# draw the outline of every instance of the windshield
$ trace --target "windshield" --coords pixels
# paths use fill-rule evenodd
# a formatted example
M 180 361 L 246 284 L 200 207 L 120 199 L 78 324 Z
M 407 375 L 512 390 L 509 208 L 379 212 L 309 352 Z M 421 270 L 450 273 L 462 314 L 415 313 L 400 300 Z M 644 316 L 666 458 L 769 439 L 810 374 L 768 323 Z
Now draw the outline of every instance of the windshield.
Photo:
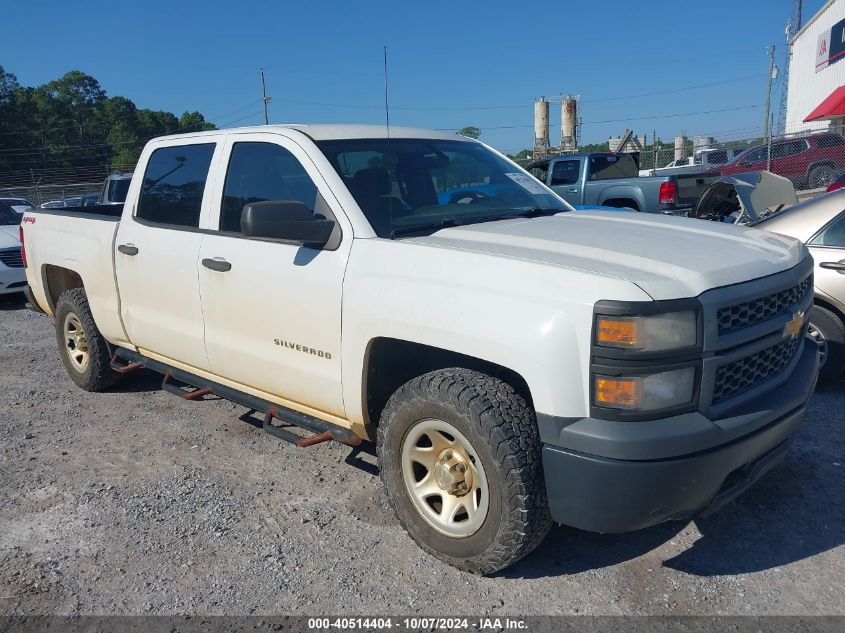
M 457 140 L 415 139 L 355 139 L 320 142 L 316 143 L 340 175 L 379 237 L 394 237 L 398 234 L 414 231 L 414 227 L 436 229 L 446 226 L 502 219 L 526 212 L 559 212 L 571 210 L 566 204 L 532 177 L 478 143 Z
M 24 211 L 31 207 L 23 205 L 10 205 L 0 203 L 0 226 L 20 225 Z

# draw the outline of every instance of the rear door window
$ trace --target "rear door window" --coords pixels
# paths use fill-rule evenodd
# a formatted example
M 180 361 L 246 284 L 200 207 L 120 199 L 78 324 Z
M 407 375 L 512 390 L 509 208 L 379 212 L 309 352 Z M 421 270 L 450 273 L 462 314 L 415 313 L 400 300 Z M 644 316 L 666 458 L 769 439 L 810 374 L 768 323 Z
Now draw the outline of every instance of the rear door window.
M 842 213 L 836 220 L 831 223 L 808 243 L 813 246 L 823 246 L 839 248 L 845 248 L 845 213 Z
M 146 168 L 136 217 L 149 222 L 177 227 L 198 228 L 202 202 L 211 161 L 215 148 L 215 143 L 205 143 L 161 148 L 154 151 L 150 157 Z

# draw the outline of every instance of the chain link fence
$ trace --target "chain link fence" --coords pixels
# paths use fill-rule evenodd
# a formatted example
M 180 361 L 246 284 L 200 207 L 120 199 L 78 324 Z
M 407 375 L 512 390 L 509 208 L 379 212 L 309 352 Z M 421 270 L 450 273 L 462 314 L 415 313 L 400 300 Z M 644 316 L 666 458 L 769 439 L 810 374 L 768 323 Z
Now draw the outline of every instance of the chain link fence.
M 0 173 L 0 197 L 9 198 L 25 198 L 36 206 L 49 205 L 58 207 L 79 205 L 83 196 L 87 194 L 99 194 L 108 175 L 117 172 L 132 172 L 134 165 L 119 166 L 113 165 L 103 165 L 90 167 L 70 168 L 35 169 Z

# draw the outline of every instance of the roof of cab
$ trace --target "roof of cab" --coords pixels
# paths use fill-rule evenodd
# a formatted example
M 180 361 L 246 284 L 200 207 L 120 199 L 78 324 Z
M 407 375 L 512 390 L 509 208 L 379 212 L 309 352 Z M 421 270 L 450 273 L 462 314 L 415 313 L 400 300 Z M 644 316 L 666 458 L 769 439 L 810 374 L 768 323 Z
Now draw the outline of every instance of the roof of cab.
M 316 141 L 331 140 L 393 138 L 414 138 L 456 140 L 472 140 L 453 132 L 420 128 L 391 126 L 389 129 L 383 125 L 335 124 L 286 124 L 230 128 L 164 136 L 159 138 L 164 140 L 231 133 L 268 132 L 287 130 L 296 130 L 308 136 Z

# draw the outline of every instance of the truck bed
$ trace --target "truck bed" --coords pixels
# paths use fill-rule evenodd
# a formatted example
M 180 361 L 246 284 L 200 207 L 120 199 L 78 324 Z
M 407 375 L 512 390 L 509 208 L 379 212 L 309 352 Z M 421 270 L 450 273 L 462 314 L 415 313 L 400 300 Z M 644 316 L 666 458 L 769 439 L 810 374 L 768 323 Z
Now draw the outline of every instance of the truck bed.
M 27 256 L 27 269 L 38 273 L 28 275 L 33 296 L 39 307 L 50 315 L 54 314 L 55 304 L 62 287 L 69 287 L 63 281 L 75 275 L 85 280 L 85 290 L 98 327 L 110 340 L 125 341 L 126 337 L 119 313 L 119 297 L 114 268 L 114 256 L 115 240 L 123 205 L 102 205 L 97 206 L 44 209 L 40 208 L 28 210 L 24 215 L 22 226 Z M 53 295 L 46 290 L 48 278 L 57 282 L 49 284 Z M 38 235 L 37 244 L 32 238 Z

